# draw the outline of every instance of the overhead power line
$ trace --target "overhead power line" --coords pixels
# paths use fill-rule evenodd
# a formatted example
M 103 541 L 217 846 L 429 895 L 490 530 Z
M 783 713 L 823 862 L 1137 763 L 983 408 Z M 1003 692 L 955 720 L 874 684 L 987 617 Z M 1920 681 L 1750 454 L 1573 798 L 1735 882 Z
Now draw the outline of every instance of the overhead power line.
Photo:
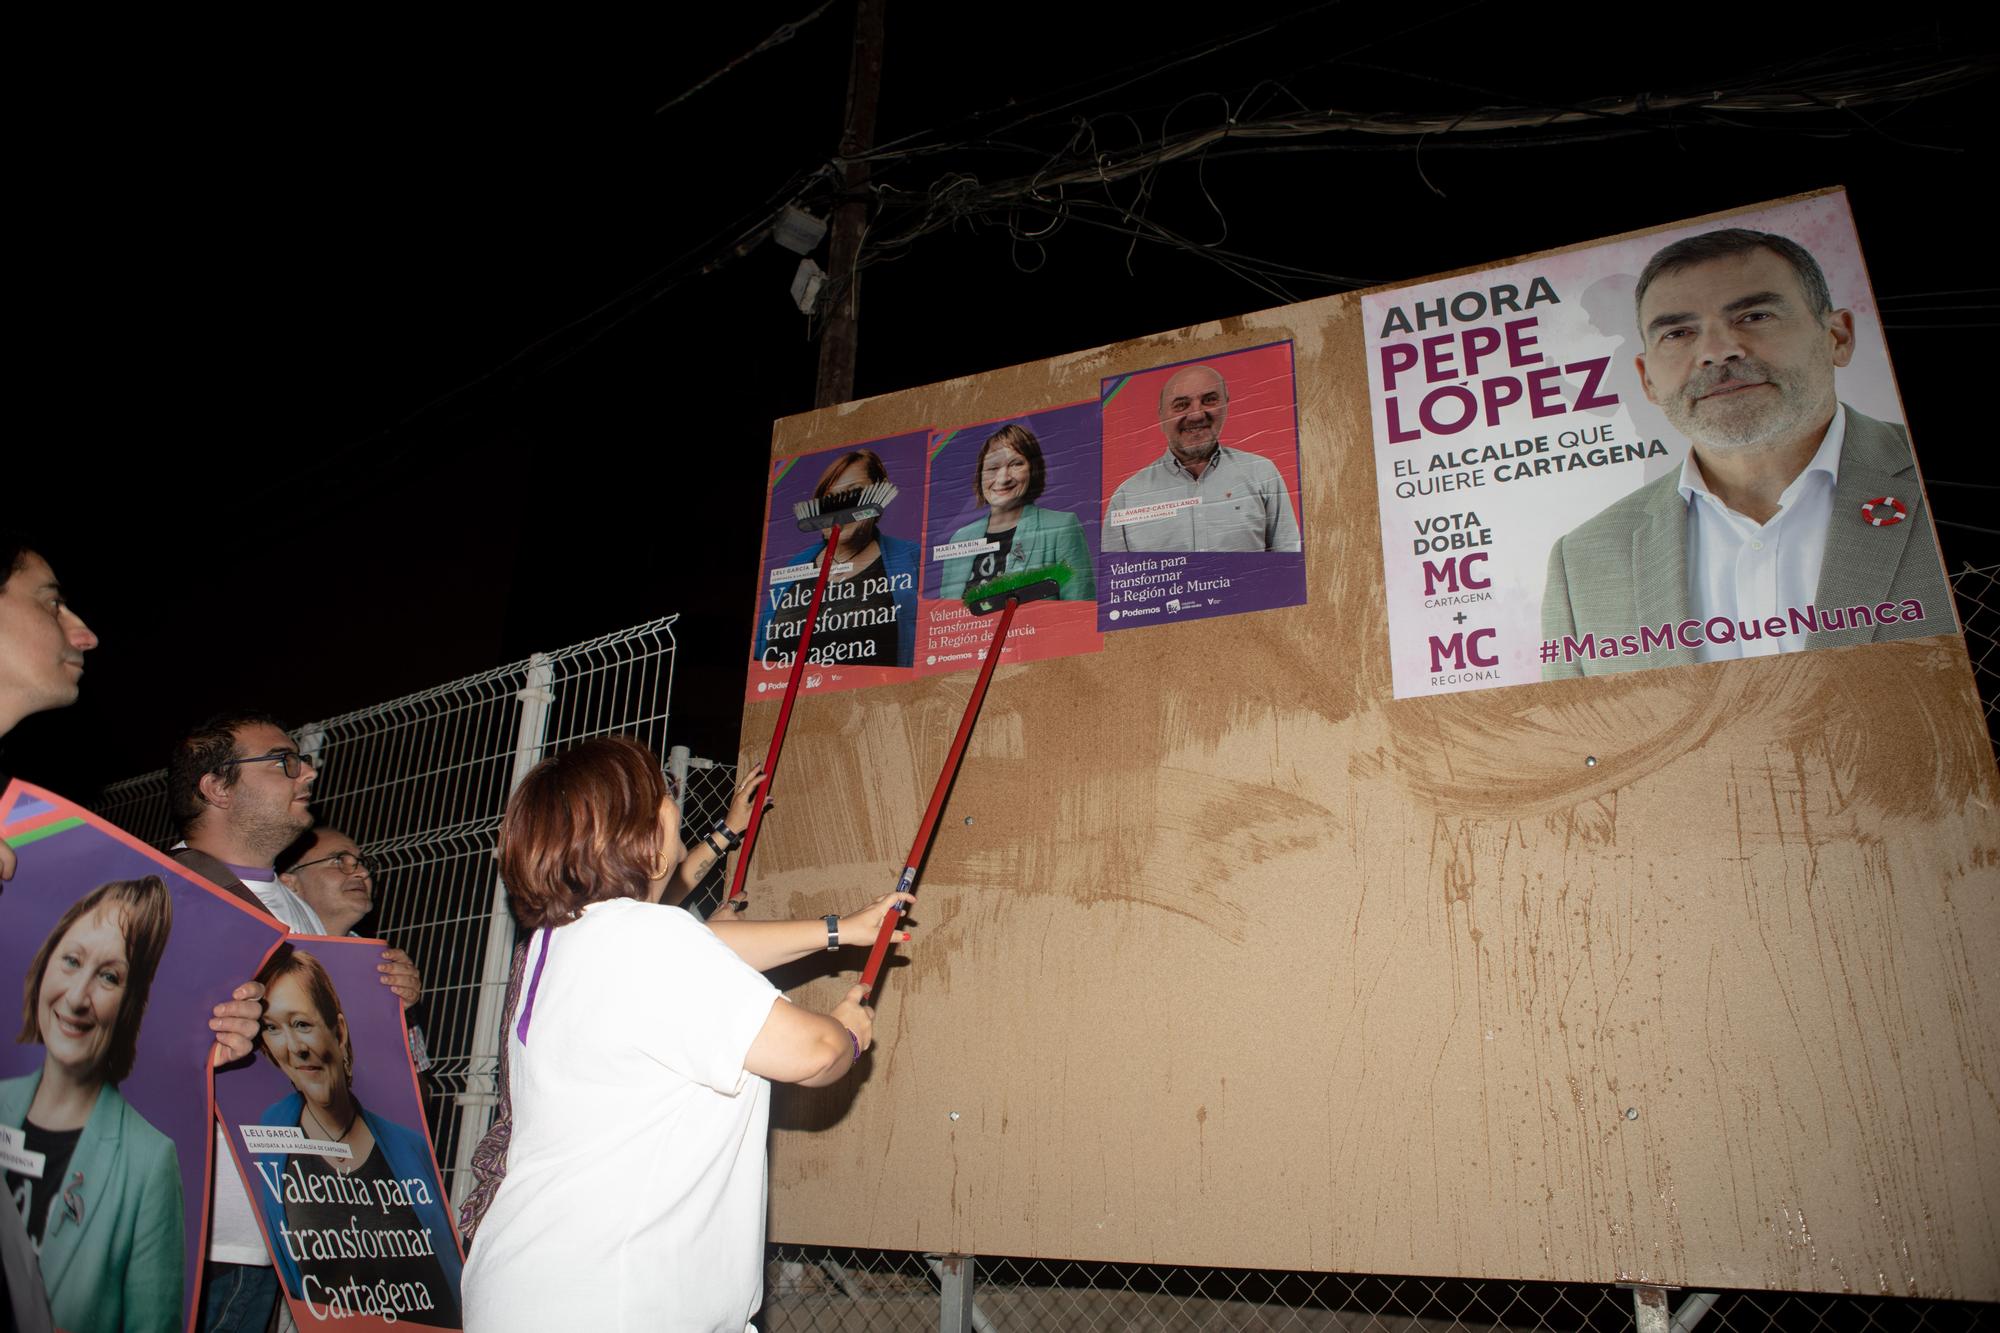
M 1144 215 L 1156 173 L 1176 164 L 1280 152 L 1412 151 L 1422 152 L 1491 147 L 1554 147 L 1603 139 L 1710 128 L 1837 136 L 1894 136 L 1867 113 L 1957 91 L 1994 74 L 1991 60 L 1892 54 L 1865 58 L 1824 57 L 1742 74 L 1723 86 L 1618 94 L 1572 103 L 1485 104 L 1431 112 L 1313 110 L 1288 92 L 1293 109 L 1255 117 L 1242 114 L 1253 98 L 1269 94 L 1269 80 L 1234 100 L 1209 91 L 1170 106 L 1151 137 L 1134 136 L 1131 113 L 1112 113 L 1071 121 L 1064 143 L 1051 150 L 988 142 L 974 146 L 991 156 L 1024 158 L 1024 170 L 990 181 L 961 170 L 946 171 L 918 190 L 896 185 L 893 167 L 929 153 L 929 148 L 886 148 L 870 156 L 880 213 L 863 264 L 898 257 L 925 237 L 962 223 L 1001 219 L 1024 210 L 1046 218 L 1036 239 L 1090 201 L 1122 210 L 1124 223 L 1145 239 L 1187 250 L 1195 246 L 1146 226 Z M 1121 203 L 1112 187 L 1130 182 L 1137 194 Z M 1238 255 L 1247 281 L 1259 262 Z M 1193 126 L 1185 122 L 1204 105 L 1213 108 Z M 1336 279 L 1334 287 L 1360 285 L 1360 280 Z
M 1057 93 L 1045 108 L 1013 108 L 1007 124 L 978 135 L 988 112 L 855 155 L 870 168 L 865 194 L 874 210 L 858 263 L 849 275 L 832 274 L 826 299 L 838 300 L 842 283 L 870 265 L 905 257 L 926 237 L 962 224 L 1003 228 L 1023 268 L 1070 222 L 1198 256 L 1277 300 L 1374 284 L 1382 278 L 1309 269 L 1229 249 L 1227 215 L 1204 187 L 1216 223 L 1212 237 L 1193 238 L 1148 216 L 1159 174 L 1175 166 L 1199 171 L 1211 159 L 1294 152 L 1430 152 L 1493 148 L 1551 148 L 1617 137 L 1681 132 L 1700 127 L 1833 137 L 1894 136 L 1873 114 L 1961 90 L 1995 73 L 1993 59 L 1937 57 L 1928 46 L 1916 54 L 1847 52 L 1737 74 L 1721 85 L 1613 95 L 1564 104 L 1489 99 L 1455 109 L 1415 112 L 1315 108 L 1281 82 L 1264 79 L 1242 93 L 1195 93 L 1162 110 L 1150 135 L 1131 110 L 1070 118 L 1054 148 L 998 137 L 1055 124 L 1061 112 L 1138 81 L 1131 66 Z M 778 191 L 633 284 L 394 423 L 321 456 L 316 471 L 371 445 L 401 455 L 393 439 L 478 390 L 508 390 L 563 363 L 686 282 L 715 273 L 758 247 L 790 204 L 826 208 L 843 203 L 846 161 L 838 156 L 818 167 L 795 171 Z M 955 167 L 922 184 L 899 184 L 921 161 L 946 154 L 1020 160 L 1021 168 L 992 181 Z M 821 16 L 833 2 L 826 1 L 659 108 L 668 110 Z M 1168 60 L 1174 66 L 1284 27 L 1290 19 L 1244 29 Z M 1907 305 L 1888 314 L 1944 313 Z M 1914 293 L 1904 300 L 1959 296 L 1955 293 Z
M 801 18 L 781 25 L 758 44 L 728 62 L 711 74 L 656 108 L 654 114 L 659 115 L 688 100 L 754 57 L 790 40 L 802 29 L 823 15 L 833 5 L 833 0 L 824 0 L 819 6 Z

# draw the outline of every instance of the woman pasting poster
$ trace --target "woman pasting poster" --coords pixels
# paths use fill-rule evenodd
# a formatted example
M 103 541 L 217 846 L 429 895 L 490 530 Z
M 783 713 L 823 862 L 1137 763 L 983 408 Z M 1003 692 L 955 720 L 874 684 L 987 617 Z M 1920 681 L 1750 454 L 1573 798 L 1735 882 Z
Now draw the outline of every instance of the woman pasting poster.
M 938 432 L 931 445 L 928 531 L 924 554 L 920 674 L 975 668 L 982 660 L 996 622 L 969 612 L 965 594 L 998 579 L 1044 571 L 1057 575 L 1058 597 L 1023 604 L 1012 624 L 1001 660 L 1008 664 L 1102 650 L 1097 621 L 1095 577 L 1101 464 L 1098 403 L 1085 402 Z
M 0 994 L 18 998 L 15 1040 L 0 1047 L 0 1156 L 8 1205 L 18 1213 L 36 1250 L 55 1325 L 69 1333 L 165 1333 L 187 1327 L 199 1281 L 213 1131 L 208 1079 L 211 1009 L 256 971 L 284 933 L 277 923 L 191 877 L 167 858 L 52 792 L 15 782 L 0 797 L 0 834 L 17 851 L 18 870 L 0 894 Z
M 1846 196 L 1832 192 L 1490 270 L 1363 295 L 1395 695 L 1406 697 L 1953 633 L 1957 624 Z
M 773 461 L 747 695 L 750 700 L 781 698 L 802 644 L 806 643 L 802 691 L 845 690 L 912 679 L 917 643 L 921 544 L 924 530 L 927 430 Z M 837 531 L 823 525 L 827 515 L 840 513 L 847 498 L 887 483 L 896 494 L 878 513 L 841 524 Z M 806 630 L 816 582 L 830 560 L 826 588 L 808 640 Z M 802 502 L 818 515 L 802 523 L 795 509 Z
M 258 974 L 266 989 L 263 1029 L 253 1058 L 217 1073 L 217 1107 L 267 1240 L 292 1317 L 302 1329 L 326 1326 L 458 1329 L 460 1322 L 459 1286 L 463 1260 L 436 1167 L 407 1050 L 400 1001 L 378 982 L 382 940 L 291 936 Z

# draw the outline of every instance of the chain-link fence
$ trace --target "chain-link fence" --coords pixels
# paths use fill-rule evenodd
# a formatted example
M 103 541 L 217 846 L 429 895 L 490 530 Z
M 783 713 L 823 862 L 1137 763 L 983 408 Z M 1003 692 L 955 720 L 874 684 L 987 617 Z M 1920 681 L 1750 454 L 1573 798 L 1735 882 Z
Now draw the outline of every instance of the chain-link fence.
M 765 1302 L 757 1324 L 767 1333 L 1041 1333 L 1128 1330 L 1204 1333 L 1580 1333 L 1690 1333 L 1696 1326 L 1722 1333 L 1769 1329 L 1914 1331 L 1984 1330 L 2000 1326 L 1995 1306 L 1966 1302 L 1756 1291 L 1688 1292 L 1625 1286 L 1185 1267 L 802 1247 L 772 1246 L 767 1260 Z
M 1989 736 L 2000 754 L 2000 565 L 1982 567 L 1967 566 L 1952 578 L 1952 582 L 1968 652 L 1982 702 Z
M 518 775 L 549 750 L 594 735 L 627 732 L 659 750 L 665 741 L 674 647 L 669 618 L 297 730 L 300 743 L 322 769 L 316 803 L 323 821 L 351 834 L 383 863 L 377 914 L 362 925 L 408 948 L 426 974 L 425 1022 L 432 1053 L 429 1114 L 447 1185 L 488 1120 L 512 923 L 499 896 L 493 846 L 502 806 Z M 1409 1333 L 1437 1330 L 1621 1330 L 1684 1333 L 1692 1329 L 1961 1330 L 1999 1327 L 1994 1307 L 1975 1303 L 1768 1292 L 1665 1293 L 1653 1288 L 1206 1268 L 779 1246 L 770 1247 L 761 1327 L 770 1333 L 940 1329 L 948 1333 L 1053 1333 L 1057 1330 L 1392 1330 Z M 2000 737 L 2000 566 L 1964 569 L 1952 579 L 1990 734 Z M 736 770 L 682 753 L 668 757 L 680 790 L 684 841 L 690 843 L 727 810 Z M 164 771 L 107 787 L 100 812 L 155 846 L 169 842 Z M 685 905 L 704 916 L 727 886 L 718 864 Z

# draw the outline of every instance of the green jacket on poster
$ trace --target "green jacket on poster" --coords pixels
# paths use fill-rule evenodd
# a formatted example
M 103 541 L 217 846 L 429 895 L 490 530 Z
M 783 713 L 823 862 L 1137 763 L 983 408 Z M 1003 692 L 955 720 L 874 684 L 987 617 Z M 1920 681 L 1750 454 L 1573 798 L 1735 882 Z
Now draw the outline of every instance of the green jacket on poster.
M 1095 597 L 1093 561 L 1080 520 L 1070 512 L 1042 509 L 1031 503 L 1023 506 L 1003 572 L 1013 573 L 1059 563 L 1069 566 L 1071 577 L 1061 590 L 1061 600 L 1092 601 Z M 948 601 L 962 599 L 973 565 L 973 556 L 949 558 L 942 564 L 940 598 Z M 953 543 L 986 537 L 987 515 L 982 515 L 955 532 L 950 539 Z
M 78 1209 L 66 1207 L 59 1192 L 40 1245 L 40 1263 L 55 1324 L 70 1333 L 177 1333 L 185 1320 L 184 1283 L 185 1261 L 181 1180 L 174 1141 L 146 1121 L 112 1086 L 103 1086 L 60 1182 L 41 1182 L 60 1192 L 67 1184 L 77 1197 Z M 0 1124 L 21 1128 L 42 1076 L 37 1072 L 0 1082 Z

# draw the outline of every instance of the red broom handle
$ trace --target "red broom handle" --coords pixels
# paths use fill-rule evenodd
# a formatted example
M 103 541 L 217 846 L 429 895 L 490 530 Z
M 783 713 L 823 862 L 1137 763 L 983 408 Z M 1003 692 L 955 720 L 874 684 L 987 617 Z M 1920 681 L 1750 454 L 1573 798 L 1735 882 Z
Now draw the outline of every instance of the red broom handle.
M 777 723 L 765 763 L 762 789 L 756 796 L 725 904 L 741 895 L 751 857 L 773 786 L 788 725 L 798 693 L 817 615 L 837 552 L 840 524 L 829 527 L 826 548 L 807 617 L 797 649 Z
M 1017 598 L 1009 597 L 994 632 L 984 662 L 926 812 L 898 882 L 896 891 L 912 891 L 920 865 L 959 767 L 995 667 L 1001 657 L 1009 627 L 1019 603 Z M 901 905 L 892 905 L 883 921 L 859 981 L 862 986 L 872 992 L 902 914 Z

